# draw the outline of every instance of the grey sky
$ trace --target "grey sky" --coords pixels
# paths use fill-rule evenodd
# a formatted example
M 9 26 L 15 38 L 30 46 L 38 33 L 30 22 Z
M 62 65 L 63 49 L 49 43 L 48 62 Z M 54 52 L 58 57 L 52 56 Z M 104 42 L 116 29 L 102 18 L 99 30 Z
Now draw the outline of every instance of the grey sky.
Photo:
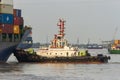
M 65 28 L 66 36 L 64 36 L 68 39 L 69 43 L 76 43 L 78 37 L 80 43 L 87 43 L 88 39 L 89 38 L 92 44 L 94 42 L 99 42 L 102 40 L 109 40 L 113 39 L 116 27 L 118 27 L 118 29 L 115 36 L 116 39 L 120 39 L 120 0 L 14 0 L 14 8 L 17 8 L 22 9 L 22 15 L 24 18 L 26 26 L 27 25 L 31 25 L 33 28 L 33 36 L 34 42 L 38 42 L 45 43 L 46 41 L 47 35 L 48 37 L 48 41 L 50 41 L 54 36 L 54 34 L 58 32 L 58 28 L 56 24 L 57 24 L 59 18 L 62 18 L 66 20 L 66 26 L 65 24 L 66 30 Z

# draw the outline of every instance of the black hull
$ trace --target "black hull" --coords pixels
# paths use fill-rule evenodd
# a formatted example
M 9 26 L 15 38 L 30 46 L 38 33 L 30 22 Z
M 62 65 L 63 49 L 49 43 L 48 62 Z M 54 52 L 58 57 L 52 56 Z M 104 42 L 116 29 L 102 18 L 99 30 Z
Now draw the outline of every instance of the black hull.
M 16 49 L 16 53 L 14 54 L 18 61 L 19 62 L 32 62 L 47 63 L 108 63 L 108 60 L 111 58 L 108 56 L 109 57 L 105 56 L 91 56 L 77 57 L 78 56 L 74 57 L 76 56 L 72 57 L 60 57 L 50 58 L 39 56 L 35 54 L 30 54 L 22 50 L 21 51 L 17 50 Z
M 0 63 L 5 63 L 8 59 L 11 54 L 12 54 L 19 42 L 0 42 Z
M 26 29 L 23 35 L 24 36 L 21 36 L 20 40 L 16 41 L 18 40 L 12 41 L 1 41 L 0 44 L 0 63 L 2 63 L 6 62 L 11 54 L 15 52 L 15 50 L 21 42 L 22 41 L 27 38 L 27 35 L 28 37 L 32 29 L 31 28 L 27 28 L 29 29 Z

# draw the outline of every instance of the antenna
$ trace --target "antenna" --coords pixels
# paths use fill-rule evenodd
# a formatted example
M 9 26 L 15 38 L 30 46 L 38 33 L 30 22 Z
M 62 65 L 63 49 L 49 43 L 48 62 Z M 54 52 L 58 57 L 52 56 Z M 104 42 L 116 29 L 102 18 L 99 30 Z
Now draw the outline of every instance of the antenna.
M 90 38 L 88 38 L 88 43 L 86 44 L 90 44 Z
M 77 38 L 77 42 L 76 45 L 79 45 L 79 38 Z
M 59 23 L 56 25 L 59 26 L 59 30 L 60 28 L 59 33 L 62 37 L 64 37 L 65 33 L 64 32 L 65 26 L 64 28 L 65 22 L 65 20 L 61 19 L 59 19 Z
M 48 48 L 48 34 L 46 37 L 46 45 Z
M 116 27 L 115 30 L 113 37 L 113 41 L 114 40 L 118 29 L 118 27 Z

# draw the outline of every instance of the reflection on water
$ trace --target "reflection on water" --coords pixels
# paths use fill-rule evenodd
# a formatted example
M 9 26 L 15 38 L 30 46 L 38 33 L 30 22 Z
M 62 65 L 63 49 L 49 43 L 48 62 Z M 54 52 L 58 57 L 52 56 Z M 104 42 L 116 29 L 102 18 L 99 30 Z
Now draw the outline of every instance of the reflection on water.
M 18 72 L 16 71 L 20 72 L 22 70 L 20 70 L 22 65 L 18 65 L 20 64 L 13 62 L 15 63 L 1 63 L 0 66 L 0 73 L 5 73 Z
M 13 63 L 15 64 L 8 63 L 10 64 L 5 64 L 1 66 L 0 67 L 0 80 L 120 80 L 119 75 L 120 71 L 119 67 L 120 69 L 120 64 L 113 63 L 103 64 L 65 64 L 61 63 L 57 64 L 54 63 L 54 64 L 49 63 L 49 64 L 32 63 Z M 115 77 L 112 77 L 113 76 Z
M 100 51 L 93 50 L 95 51 L 90 50 L 91 53 L 94 54 L 98 54 L 95 52 L 103 53 L 111 56 L 111 60 L 106 64 L 81 64 L 59 63 L 29 63 L 25 63 L 11 62 L 11 61 L 5 64 L 0 64 L 0 80 L 120 80 L 119 74 L 120 72 L 120 55 L 115 55 L 107 54 L 107 51 L 105 50 L 98 52 Z

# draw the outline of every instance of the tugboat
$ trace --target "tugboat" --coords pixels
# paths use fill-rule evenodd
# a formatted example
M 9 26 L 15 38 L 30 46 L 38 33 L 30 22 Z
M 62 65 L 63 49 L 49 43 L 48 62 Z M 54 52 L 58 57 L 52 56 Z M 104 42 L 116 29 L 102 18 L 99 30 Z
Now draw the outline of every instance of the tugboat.
M 109 45 L 108 52 L 111 54 L 120 54 L 120 40 L 115 40 L 111 41 L 111 44 Z
M 29 42 L 27 44 L 21 43 L 20 45 L 24 44 L 25 45 L 27 46 L 23 48 L 21 45 L 21 47 L 19 46 L 17 47 L 15 52 L 14 54 L 19 62 L 32 62 L 49 63 L 60 63 L 58 62 L 63 63 L 107 63 L 110 58 L 110 56 L 102 55 L 104 54 L 99 54 L 96 56 L 91 56 L 88 52 L 87 50 L 79 50 L 79 48 L 70 46 L 69 44 L 68 46 L 68 41 L 64 38 L 65 34 L 64 32 L 65 26 L 64 28 L 65 22 L 63 19 L 59 19 L 59 23 L 56 25 L 59 26 L 59 33 L 54 35 L 54 36 L 53 40 L 52 40 L 50 45 L 47 47 L 41 47 L 36 51 L 35 52 L 33 48 L 29 46 L 31 44 L 32 46 L 32 40 L 29 40 L 31 41 L 25 39 L 25 42 Z

